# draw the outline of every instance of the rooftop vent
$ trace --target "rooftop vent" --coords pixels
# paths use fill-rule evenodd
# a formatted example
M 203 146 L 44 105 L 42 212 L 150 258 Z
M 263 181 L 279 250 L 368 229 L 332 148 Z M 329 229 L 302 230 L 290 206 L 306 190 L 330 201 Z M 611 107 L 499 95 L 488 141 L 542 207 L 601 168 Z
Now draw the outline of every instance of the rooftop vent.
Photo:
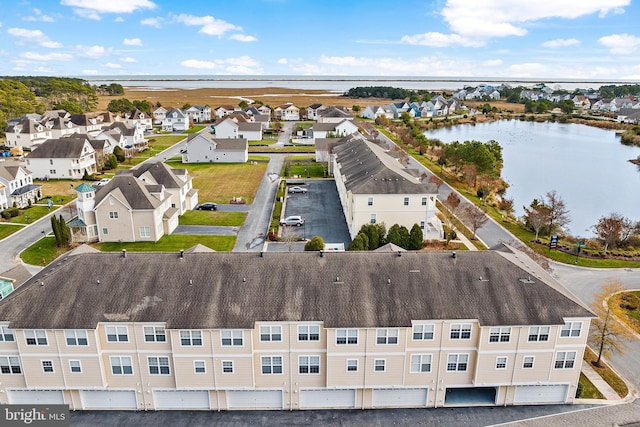
M 455 251 L 453 251 L 452 254 L 452 258 L 455 259 L 456 259 L 457 256 Z
M 321 258 L 324 257 L 324 251 L 322 250 L 321 249 L 320 253 L 319 253 Z
M 400 257 L 402 256 L 402 252 L 401 251 L 397 251 L 397 256 Z
M 184 251 L 182 248 L 180 251 L 180 256 L 179 254 L 180 259 L 184 259 Z
M 522 278 L 519 279 L 520 282 L 527 284 L 531 284 L 535 283 L 531 278 L 529 275 L 526 279 Z
M 122 257 L 125 258 L 126 258 L 126 249 L 122 249 Z

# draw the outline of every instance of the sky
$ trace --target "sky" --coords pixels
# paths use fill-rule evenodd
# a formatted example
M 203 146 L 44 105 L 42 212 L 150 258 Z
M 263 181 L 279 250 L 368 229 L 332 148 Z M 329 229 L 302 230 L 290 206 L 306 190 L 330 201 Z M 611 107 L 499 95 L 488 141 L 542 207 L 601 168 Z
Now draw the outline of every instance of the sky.
M 404 0 L 400 1 L 358 0 L 253 0 L 249 1 L 191 0 L 0 0 L 0 75 L 42 75 L 90 77 L 104 75 L 219 75 L 382 76 L 544 78 L 600 81 L 623 80 L 640 81 L 640 0 Z

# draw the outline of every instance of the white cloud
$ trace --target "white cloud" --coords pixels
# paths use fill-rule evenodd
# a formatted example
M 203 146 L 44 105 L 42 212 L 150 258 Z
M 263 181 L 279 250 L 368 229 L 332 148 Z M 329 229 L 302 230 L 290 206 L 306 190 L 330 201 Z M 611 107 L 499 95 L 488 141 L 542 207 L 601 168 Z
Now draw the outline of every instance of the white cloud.
M 111 63 L 109 62 L 105 64 L 105 67 L 113 69 L 118 69 L 123 67 L 121 65 L 116 63 Z
M 194 59 L 183 60 L 180 65 L 189 68 L 212 70 L 217 70 L 219 74 L 253 74 L 258 75 L 264 72 L 259 62 L 248 56 L 242 56 L 237 58 L 217 59 L 210 61 L 206 61 Z
M 43 54 L 35 52 L 28 51 L 21 54 L 20 53 L 20 57 L 28 60 L 37 61 L 69 61 L 73 59 L 73 57 L 71 54 L 63 53 L 51 53 Z
M 520 64 L 513 64 L 507 68 L 508 75 L 515 77 L 521 77 L 532 78 L 544 76 L 550 76 L 549 68 L 547 65 L 538 63 L 524 63 Z
M 45 67 L 39 66 L 41 67 L 36 67 L 32 70 L 39 73 L 50 73 L 54 71 L 52 68 Z
M 630 5 L 631 0 L 583 0 L 579 1 L 569 0 L 522 0 L 507 2 L 500 0 L 488 0 L 473 2 L 466 0 L 447 0 L 446 4 L 440 13 L 453 34 L 430 33 L 402 36 L 401 41 L 405 43 L 438 46 L 460 45 L 465 46 L 480 46 L 485 44 L 487 40 L 497 37 L 520 36 L 527 34 L 527 25 L 538 20 L 553 18 L 572 19 L 597 13 L 601 18 L 610 13 L 624 13 L 623 7 Z M 447 36 L 453 38 L 450 42 L 446 41 Z
M 84 69 L 86 70 L 82 70 L 82 74 L 89 75 L 97 75 L 101 73 L 97 70 L 91 69 Z
M 63 46 L 59 43 L 53 41 L 46 36 L 42 31 L 38 30 L 31 30 L 19 28 L 8 28 L 7 33 L 19 39 L 21 43 L 37 44 L 43 47 L 50 48 L 60 48 Z
M 154 18 L 147 18 L 140 21 L 140 24 L 143 25 L 151 26 L 157 28 L 161 28 L 164 21 L 164 19 L 160 17 L 156 17 Z
M 120 23 L 124 22 L 124 19 L 122 17 L 118 17 L 114 19 L 114 22 Z
M 87 57 L 92 58 L 97 58 L 106 56 L 112 54 L 112 49 L 97 45 L 90 46 L 77 45 L 75 48 L 79 56 Z
M 149 0 L 61 0 L 61 5 L 73 7 L 76 14 L 83 17 L 97 20 L 101 19 L 101 14 L 110 13 L 131 13 L 141 9 L 156 9 L 156 4 Z
M 175 17 L 177 22 L 182 23 L 188 26 L 199 26 L 201 27 L 198 32 L 209 35 L 217 36 L 221 36 L 230 31 L 242 31 L 242 28 L 227 22 L 223 20 L 217 19 L 211 16 L 202 16 L 202 17 L 184 14 L 180 14 Z
M 122 62 L 133 63 L 139 62 L 134 58 L 130 57 L 126 57 L 121 59 Z
M 252 42 L 257 41 L 257 38 L 253 36 L 241 34 L 234 34 L 229 37 L 229 39 L 244 42 Z
M 126 38 L 123 40 L 123 44 L 129 46 L 142 46 L 142 42 L 140 38 L 132 38 L 130 39 Z
M 542 44 L 543 47 L 552 48 L 556 48 L 567 47 L 576 45 L 580 44 L 580 41 L 574 38 L 569 38 L 571 39 L 556 39 L 547 41 L 543 43 Z
M 287 64 L 288 62 L 287 58 L 281 58 L 279 59 L 278 59 L 277 63 L 280 64 Z
M 487 60 L 482 62 L 481 65 L 485 67 L 495 67 L 500 66 L 503 64 L 503 60 L 499 59 L 495 59 L 491 60 Z
M 640 38 L 632 35 L 626 34 L 617 34 L 601 37 L 597 42 L 610 49 L 611 54 L 621 54 L 621 55 L 633 53 L 640 47 Z
M 50 22 L 54 22 L 54 18 L 50 16 L 46 15 L 44 15 L 40 9 L 36 8 L 32 9 L 32 14 L 23 18 L 23 20 L 28 21 L 35 22 L 33 21 Z

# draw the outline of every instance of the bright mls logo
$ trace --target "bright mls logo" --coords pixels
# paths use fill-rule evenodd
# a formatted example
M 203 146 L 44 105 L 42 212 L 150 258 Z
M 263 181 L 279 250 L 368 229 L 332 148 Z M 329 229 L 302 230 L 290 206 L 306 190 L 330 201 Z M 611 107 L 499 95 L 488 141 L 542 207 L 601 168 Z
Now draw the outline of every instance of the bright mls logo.
M 0 417 L 0 421 L 4 421 L 0 425 L 5 426 L 22 426 L 26 425 L 42 427 L 48 426 L 57 427 L 69 427 L 69 405 L 1 405 L 2 413 Z

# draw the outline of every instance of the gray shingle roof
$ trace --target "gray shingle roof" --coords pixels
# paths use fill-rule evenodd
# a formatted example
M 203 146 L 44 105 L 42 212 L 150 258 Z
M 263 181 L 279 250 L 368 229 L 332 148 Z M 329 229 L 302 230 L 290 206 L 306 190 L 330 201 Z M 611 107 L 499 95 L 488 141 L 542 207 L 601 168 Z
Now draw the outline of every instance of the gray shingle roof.
M 164 185 L 165 188 L 180 188 L 185 184 L 176 176 L 183 175 L 175 172 L 172 168 L 161 162 L 145 162 L 126 172 L 138 178 L 147 172 L 152 175 L 155 181 L 159 184 Z
M 83 156 L 82 150 L 87 139 L 85 138 L 61 138 L 57 139 L 51 139 L 47 140 L 38 146 L 30 153 L 28 157 L 33 158 L 79 158 Z
M 422 252 L 396 253 L 379 252 L 315 253 L 266 253 L 263 257 L 255 253 L 186 253 L 182 259 L 175 253 L 105 253 L 65 255 L 52 263 L 0 303 L 0 320 L 9 321 L 12 328 L 94 328 L 101 321 L 166 322 L 168 328 L 253 328 L 256 321 L 323 321 L 326 327 L 372 327 L 409 326 L 412 320 L 463 319 L 478 319 L 481 325 L 543 325 L 564 324 L 564 317 L 585 317 L 593 315 L 589 311 L 494 251 L 464 252 L 453 258 L 449 252 Z
M 109 194 L 126 203 L 133 209 L 154 209 L 162 203 L 158 198 L 151 195 L 145 183 L 129 174 L 120 174 L 115 176 L 106 184 L 98 188 L 96 192 L 96 206 L 102 202 Z
M 213 138 L 216 144 L 216 150 L 231 151 L 246 151 L 248 148 L 248 140 L 245 138 Z

